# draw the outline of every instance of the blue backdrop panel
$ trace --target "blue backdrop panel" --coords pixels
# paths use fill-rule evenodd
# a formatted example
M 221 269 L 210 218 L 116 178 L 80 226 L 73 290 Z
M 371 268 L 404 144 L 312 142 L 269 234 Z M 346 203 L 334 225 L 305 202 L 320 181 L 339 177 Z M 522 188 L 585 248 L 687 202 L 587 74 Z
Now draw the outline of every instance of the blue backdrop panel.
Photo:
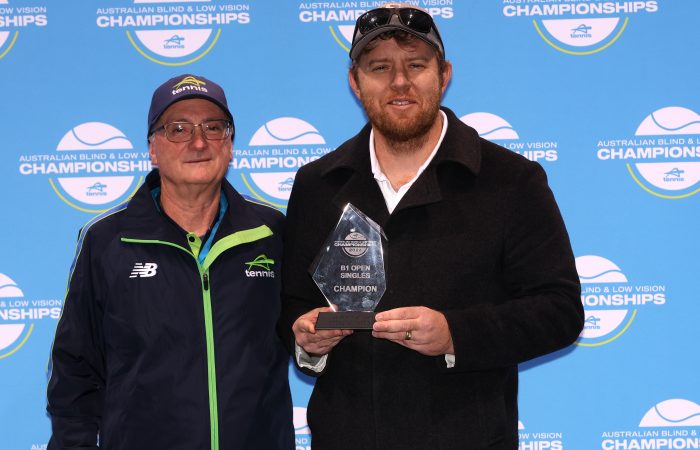
M 696 29 L 700 3 L 695 0 L 488 0 L 419 0 L 410 2 L 428 9 L 438 23 L 455 73 L 443 103 L 484 136 L 544 166 L 570 232 L 583 288 L 586 326 L 576 345 L 521 366 L 520 449 L 700 449 L 700 396 L 697 318 L 700 314 L 696 261 L 700 248 L 697 232 L 700 215 L 700 36 Z M 236 123 L 235 158 L 227 176 L 238 190 L 285 210 L 295 173 L 301 166 L 329 152 L 358 131 L 366 120 L 347 83 L 348 52 L 354 19 L 380 1 L 233 0 L 229 1 L 98 1 L 0 0 L 0 113 L 3 135 L 0 145 L 0 194 L 3 210 L 0 265 L 0 449 L 32 450 L 45 448 L 51 429 L 44 407 L 48 358 L 79 228 L 93 216 L 129 198 L 150 168 L 146 142 L 146 114 L 153 89 L 166 79 L 185 72 L 203 75 L 225 86 Z M 290 368 L 298 450 L 312 447 L 304 412 L 314 382 Z

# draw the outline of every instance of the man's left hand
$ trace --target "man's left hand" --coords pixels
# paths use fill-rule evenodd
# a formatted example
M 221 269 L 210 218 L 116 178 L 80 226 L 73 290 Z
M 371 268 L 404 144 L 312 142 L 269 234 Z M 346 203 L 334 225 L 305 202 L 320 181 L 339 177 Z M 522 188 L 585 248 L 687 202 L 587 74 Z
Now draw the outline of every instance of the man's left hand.
M 454 349 L 451 334 L 445 317 L 441 312 L 422 307 L 403 307 L 381 312 L 376 315 L 376 321 L 373 327 L 372 335 L 377 338 L 387 339 L 428 356 L 435 356 L 447 354 L 454 354 Z

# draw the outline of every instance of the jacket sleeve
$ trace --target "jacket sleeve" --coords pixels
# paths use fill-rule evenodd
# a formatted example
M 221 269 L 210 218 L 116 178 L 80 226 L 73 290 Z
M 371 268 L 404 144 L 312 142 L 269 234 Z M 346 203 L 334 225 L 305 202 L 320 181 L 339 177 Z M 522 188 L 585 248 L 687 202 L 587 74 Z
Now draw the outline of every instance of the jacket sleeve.
M 539 164 L 529 162 L 520 172 L 504 205 L 508 208 L 505 217 L 500 282 L 505 292 L 506 301 L 495 303 L 489 299 L 481 299 L 476 306 L 458 310 L 444 311 L 453 339 L 456 361 L 453 369 L 444 369 L 444 360 L 440 362 L 443 370 L 455 371 L 486 370 L 514 365 L 568 346 L 576 340 L 583 327 L 583 309 L 580 297 L 580 284 L 567 231 L 543 170 Z
M 304 198 L 304 188 L 301 187 L 305 178 L 305 169 L 301 168 L 297 174 L 288 205 L 284 241 L 284 254 L 282 270 L 282 307 L 280 319 L 278 323 L 278 332 L 288 350 L 293 356 L 296 366 L 305 374 L 316 377 L 321 375 L 323 371 L 318 372 L 299 365 L 296 357 L 295 342 L 292 326 L 298 317 L 317 307 L 327 306 L 320 292 L 316 287 L 308 271 L 313 261 L 314 253 L 311 249 L 318 236 L 308 235 L 314 232 L 308 221 L 313 220 L 314 214 L 305 214 L 304 205 L 309 203 Z
M 47 408 L 52 424 L 52 436 L 48 446 L 49 450 L 55 450 L 72 448 L 91 449 L 98 449 L 98 436 L 104 400 L 105 368 L 103 353 L 101 322 L 99 318 L 101 314 L 95 289 L 94 266 L 91 261 L 90 237 L 85 238 L 85 229 L 80 234 L 75 257 L 71 269 L 66 297 L 58 324 L 51 353 L 51 362 L 47 396 Z

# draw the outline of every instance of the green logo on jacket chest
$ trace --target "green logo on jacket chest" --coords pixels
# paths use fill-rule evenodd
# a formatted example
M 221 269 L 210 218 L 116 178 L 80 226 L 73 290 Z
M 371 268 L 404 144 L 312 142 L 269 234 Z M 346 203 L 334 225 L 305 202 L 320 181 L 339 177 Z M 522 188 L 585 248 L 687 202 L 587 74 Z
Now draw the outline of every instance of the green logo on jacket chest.
M 268 258 L 265 254 L 261 254 L 251 261 L 245 263 L 247 270 L 245 270 L 245 275 L 248 277 L 263 277 L 274 278 L 275 274 L 272 267 L 275 263 L 274 259 Z

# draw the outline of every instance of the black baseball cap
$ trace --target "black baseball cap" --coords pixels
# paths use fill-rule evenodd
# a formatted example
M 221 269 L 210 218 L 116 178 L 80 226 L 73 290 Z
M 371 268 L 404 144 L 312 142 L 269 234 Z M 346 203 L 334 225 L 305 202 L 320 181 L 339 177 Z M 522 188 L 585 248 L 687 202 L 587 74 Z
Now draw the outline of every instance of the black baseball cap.
M 170 79 L 158 87 L 153 94 L 148 116 L 148 137 L 152 133 L 152 129 L 165 110 L 170 106 L 175 103 L 182 100 L 194 98 L 200 98 L 208 100 L 220 107 L 226 114 L 231 121 L 233 128 L 233 118 L 228 108 L 227 101 L 223 89 L 217 84 L 201 76 L 189 74 L 184 74 Z M 234 134 L 232 131 L 231 135 L 233 139 Z
M 445 55 L 444 46 L 435 22 L 427 11 L 406 3 L 390 2 L 370 10 L 358 17 L 354 30 L 352 44 L 349 54 L 351 60 L 355 61 L 367 44 L 380 35 L 388 31 L 399 30 L 409 33 L 423 40 L 435 48 L 443 59 Z

